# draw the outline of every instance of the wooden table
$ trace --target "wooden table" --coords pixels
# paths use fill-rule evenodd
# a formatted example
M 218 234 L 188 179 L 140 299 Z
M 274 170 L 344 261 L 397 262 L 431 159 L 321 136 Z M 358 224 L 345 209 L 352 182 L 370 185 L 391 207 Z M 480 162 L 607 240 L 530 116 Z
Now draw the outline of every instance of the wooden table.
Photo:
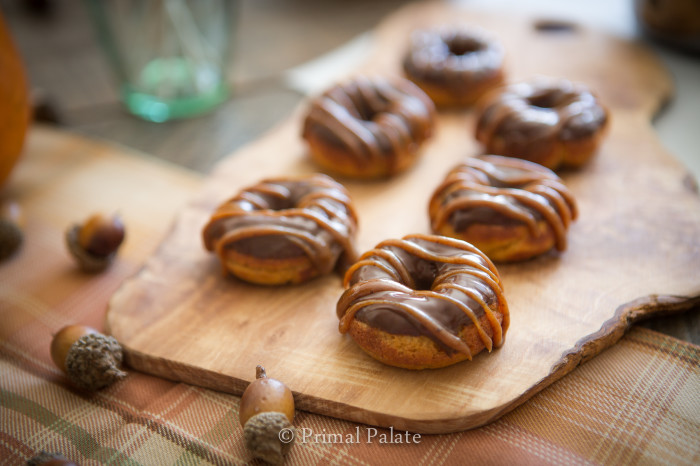
M 48 115 L 65 129 L 86 136 L 104 139 L 137 149 L 202 173 L 207 173 L 217 161 L 244 144 L 258 137 L 290 114 L 305 96 L 284 86 L 282 78 L 284 71 L 340 46 L 359 34 L 372 28 L 388 13 L 404 2 L 399 0 L 332 2 L 317 0 L 285 0 L 241 1 L 235 36 L 235 64 L 232 76 L 234 95 L 228 102 L 210 114 L 198 118 L 161 124 L 145 122 L 126 114 L 119 102 L 110 70 L 97 44 L 92 26 L 80 0 L 15 2 L 0 0 L 0 6 L 24 59 L 37 100 L 48 106 L 54 115 Z M 641 325 L 700 345 L 700 308 L 682 315 L 648 320 Z

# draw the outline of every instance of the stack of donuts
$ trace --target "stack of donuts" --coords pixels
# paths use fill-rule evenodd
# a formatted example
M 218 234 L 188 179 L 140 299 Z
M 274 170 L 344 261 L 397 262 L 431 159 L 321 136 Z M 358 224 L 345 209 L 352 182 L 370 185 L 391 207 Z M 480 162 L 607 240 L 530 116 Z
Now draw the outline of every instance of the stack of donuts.
M 336 84 L 311 100 L 301 129 L 311 159 L 320 172 L 304 176 L 263 179 L 221 203 L 202 230 L 204 247 L 217 255 L 225 273 L 252 284 L 277 286 L 303 283 L 334 271 L 343 276 L 344 288 L 336 307 L 340 333 L 349 335 L 369 355 L 385 364 L 408 369 L 441 368 L 502 346 L 509 323 L 509 310 L 500 276 L 494 263 L 517 262 L 563 252 L 567 246 L 567 230 L 578 214 L 574 196 L 553 169 L 582 167 L 597 151 L 608 125 L 608 112 L 585 85 L 560 79 L 538 77 L 524 82 L 507 83 L 504 47 L 485 31 L 476 28 L 446 27 L 413 32 L 401 63 L 403 76 L 358 76 Z M 361 254 L 355 246 L 359 218 L 346 187 L 333 177 L 379 183 L 413 168 L 435 132 L 441 110 L 473 109 L 476 122 L 474 137 L 483 147 L 484 154 L 465 154 L 464 160 L 445 174 L 427 201 L 431 232 L 407 232 L 403 238 L 388 238 Z

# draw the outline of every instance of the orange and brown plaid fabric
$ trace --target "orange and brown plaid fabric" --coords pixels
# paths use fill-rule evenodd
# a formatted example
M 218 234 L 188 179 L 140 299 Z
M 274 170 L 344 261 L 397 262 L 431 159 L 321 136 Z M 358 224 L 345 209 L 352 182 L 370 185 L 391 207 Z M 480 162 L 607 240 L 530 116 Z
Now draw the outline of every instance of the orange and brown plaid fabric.
M 40 451 L 58 452 L 80 464 L 159 465 L 232 464 L 255 463 L 245 449 L 238 419 L 239 397 L 133 372 L 124 380 L 93 395 L 74 389 L 50 360 L 49 345 L 52 333 L 69 323 L 82 323 L 101 328 L 108 298 L 155 247 L 180 203 L 199 185 L 196 177 L 146 159 L 118 154 L 118 150 L 42 130 L 33 132 L 27 157 L 9 189 L 24 206 L 28 218 L 25 242 L 20 253 L 0 266 L 0 465 L 22 464 Z M 415 436 L 394 432 L 404 443 L 382 443 L 389 431 L 299 411 L 296 421 L 297 439 L 286 461 L 292 464 L 700 464 L 700 348 L 645 329 L 635 328 L 620 342 L 501 419 L 482 428 L 456 434 Z M 97 276 L 78 273 L 63 244 L 62 230 L 89 210 L 112 203 L 121 206 L 130 230 L 124 252 L 111 269 Z M 106 173 L 112 177 L 100 179 L 101 194 L 96 198 L 84 195 L 91 177 Z M 142 191 L 126 192 L 122 186 L 149 186 L 147 199 Z M 59 161 L 64 166 L 47 179 L 46 168 Z M 154 175 L 160 182 L 146 183 Z

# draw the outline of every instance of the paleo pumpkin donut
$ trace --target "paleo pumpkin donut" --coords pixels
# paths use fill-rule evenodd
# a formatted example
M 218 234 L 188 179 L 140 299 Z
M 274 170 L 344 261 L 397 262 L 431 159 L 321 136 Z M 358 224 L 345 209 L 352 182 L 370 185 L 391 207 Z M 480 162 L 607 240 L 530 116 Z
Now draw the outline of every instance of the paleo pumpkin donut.
M 425 30 L 415 31 L 411 36 L 409 48 L 402 62 L 405 75 L 425 92 L 438 107 L 471 106 L 480 97 L 503 82 L 505 53 L 500 43 L 478 28 L 464 29 L 451 29 L 445 28 L 440 30 Z
M 553 248 L 562 251 L 566 248 L 566 231 L 570 223 L 577 215 L 577 207 L 573 195 L 554 172 L 535 163 L 513 158 L 489 155 L 484 155 L 468 159 L 451 170 L 441 185 L 435 191 L 428 206 L 432 229 L 436 233 L 465 240 L 473 244 L 495 261 L 509 262 L 525 260 L 546 252 Z
M 204 228 L 202 234 L 205 248 L 209 251 L 216 252 L 222 263 L 223 268 L 242 280 L 257 284 L 274 285 L 301 283 L 339 267 L 343 272 L 356 259 L 355 238 L 357 227 L 357 217 L 346 189 L 328 176 L 320 174 L 305 177 L 268 179 L 244 190 L 218 207 Z
M 326 170 L 348 177 L 367 179 L 391 176 L 405 170 L 415 162 L 421 145 L 432 135 L 435 123 L 435 108 L 431 100 L 418 88 L 409 81 L 401 78 L 390 80 L 379 77 L 358 77 L 348 82 L 334 86 L 312 101 L 304 122 L 302 136 L 307 141 L 312 159 Z
M 586 86 L 561 79 L 540 78 L 531 81 L 514 84 L 488 94 L 479 103 L 477 111 L 476 139 L 483 144 L 486 153 L 517 157 L 537 163 L 554 170 L 561 166 L 579 167 L 589 160 L 597 149 L 608 126 L 608 112 Z
M 337 304 L 337 314 L 340 320 L 339 329 L 341 333 L 348 333 L 366 353 L 385 364 L 410 369 L 440 368 L 468 359 L 485 349 L 502 346 L 509 323 L 509 311 L 498 272 L 490 260 L 474 246 L 461 240 L 439 236 L 415 234 L 399 239 L 385 240 L 366 253 L 345 273 L 345 290 Z

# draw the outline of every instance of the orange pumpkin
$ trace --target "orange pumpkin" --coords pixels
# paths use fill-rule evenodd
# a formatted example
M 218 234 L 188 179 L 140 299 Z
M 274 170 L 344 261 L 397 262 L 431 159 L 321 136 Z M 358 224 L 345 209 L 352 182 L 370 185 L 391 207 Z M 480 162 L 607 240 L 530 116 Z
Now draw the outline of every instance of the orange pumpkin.
M 28 87 L 24 69 L 1 14 L 0 15 L 0 186 L 6 181 L 21 154 L 23 145 L 31 114 Z

